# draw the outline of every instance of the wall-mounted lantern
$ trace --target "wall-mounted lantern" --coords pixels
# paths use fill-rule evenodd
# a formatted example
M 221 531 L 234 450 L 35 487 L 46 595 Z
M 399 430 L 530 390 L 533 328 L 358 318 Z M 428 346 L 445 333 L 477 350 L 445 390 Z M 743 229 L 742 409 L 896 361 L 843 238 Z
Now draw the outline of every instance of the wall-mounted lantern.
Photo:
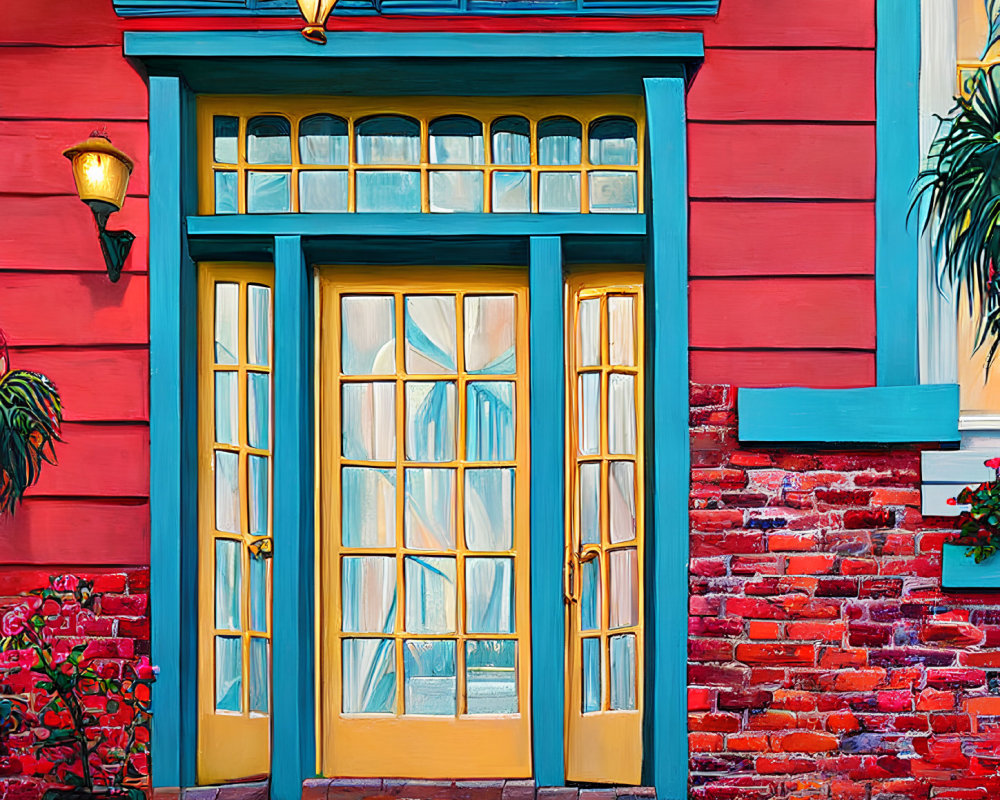
M 325 31 L 325 24 L 338 0 L 297 0 L 300 11 L 307 24 L 302 30 L 302 34 L 307 40 L 319 44 L 326 44 L 327 39 Z
M 119 211 L 123 205 L 130 175 L 134 167 L 132 159 L 113 145 L 105 133 L 96 130 L 86 141 L 66 149 L 63 153 L 71 162 L 78 195 L 92 210 L 98 227 L 99 238 L 110 281 L 115 282 L 119 279 L 124 262 L 135 238 L 134 234 L 126 230 L 112 231 L 105 229 L 110 214 Z

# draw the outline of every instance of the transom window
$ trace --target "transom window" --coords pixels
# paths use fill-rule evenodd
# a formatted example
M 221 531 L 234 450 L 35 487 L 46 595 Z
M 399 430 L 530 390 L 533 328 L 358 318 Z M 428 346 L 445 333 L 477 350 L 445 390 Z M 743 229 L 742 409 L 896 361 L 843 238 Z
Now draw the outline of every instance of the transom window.
M 359 101 L 353 98 L 317 98 L 306 101 L 285 100 L 279 110 L 258 100 L 212 97 L 199 103 L 200 169 L 200 211 L 204 214 L 381 212 L 386 213 L 641 213 L 643 120 L 640 100 L 628 97 L 449 100 L 414 98 Z

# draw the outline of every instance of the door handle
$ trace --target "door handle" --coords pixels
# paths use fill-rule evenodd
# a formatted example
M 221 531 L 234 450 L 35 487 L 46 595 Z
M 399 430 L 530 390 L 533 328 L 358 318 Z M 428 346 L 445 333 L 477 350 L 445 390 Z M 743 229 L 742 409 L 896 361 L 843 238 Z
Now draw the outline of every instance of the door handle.
M 601 550 L 599 545 L 590 544 L 583 547 L 580 552 L 567 548 L 567 558 L 564 570 L 564 602 L 569 603 L 578 602 L 577 591 L 577 578 L 578 566 L 587 563 L 599 557 Z

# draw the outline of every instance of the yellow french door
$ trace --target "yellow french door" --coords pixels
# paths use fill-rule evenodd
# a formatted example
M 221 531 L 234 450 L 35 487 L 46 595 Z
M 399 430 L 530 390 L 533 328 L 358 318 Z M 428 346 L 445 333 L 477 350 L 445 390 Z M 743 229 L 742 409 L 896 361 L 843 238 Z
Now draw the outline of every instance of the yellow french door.
M 602 783 L 639 784 L 642 765 L 643 629 L 643 335 L 642 274 L 587 273 L 570 275 L 567 288 L 568 312 L 567 349 L 568 373 L 566 590 L 568 611 L 566 779 Z
M 320 771 L 327 776 L 439 778 L 527 777 L 531 776 L 528 518 L 529 474 L 527 295 L 525 271 L 508 269 L 348 268 L 319 269 L 319 549 L 322 557 L 318 606 L 320 633 Z
M 210 784 L 268 774 L 270 761 L 271 576 L 270 571 L 272 459 L 272 309 L 273 269 L 263 265 L 200 264 L 198 356 L 199 369 L 199 617 L 197 782 Z

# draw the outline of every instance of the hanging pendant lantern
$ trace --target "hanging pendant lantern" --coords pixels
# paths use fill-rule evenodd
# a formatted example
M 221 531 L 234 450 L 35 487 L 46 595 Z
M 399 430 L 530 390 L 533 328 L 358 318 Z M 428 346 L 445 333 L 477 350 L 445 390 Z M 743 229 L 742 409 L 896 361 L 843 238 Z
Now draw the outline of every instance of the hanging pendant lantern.
M 307 24 L 302 30 L 302 34 L 307 40 L 321 45 L 326 43 L 327 39 L 325 25 L 328 18 L 336 4 L 337 0 L 297 0 L 300 12 Z

